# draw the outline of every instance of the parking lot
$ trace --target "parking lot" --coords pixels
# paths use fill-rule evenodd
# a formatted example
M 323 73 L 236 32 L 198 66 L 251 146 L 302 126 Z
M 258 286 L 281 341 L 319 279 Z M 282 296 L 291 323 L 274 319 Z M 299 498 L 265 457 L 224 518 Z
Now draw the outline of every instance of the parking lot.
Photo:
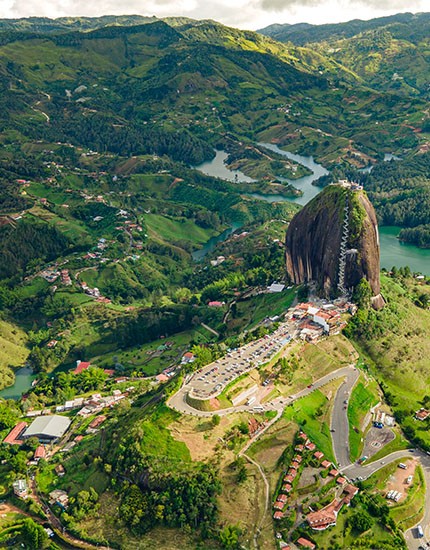
M 192 387 L 192 396 L 202 399 L 212 398 L 221 393 L 225 386 L 239 376 L 257 367 L 266 363 L 283 348 L 288 344 L 294 335 L 295 329 L 295 325 L 293 321 L 279 325 L 278 329 L 271 334 L 241 347 L 229 350 L 226 355 L 196 372 L 187 384 Z

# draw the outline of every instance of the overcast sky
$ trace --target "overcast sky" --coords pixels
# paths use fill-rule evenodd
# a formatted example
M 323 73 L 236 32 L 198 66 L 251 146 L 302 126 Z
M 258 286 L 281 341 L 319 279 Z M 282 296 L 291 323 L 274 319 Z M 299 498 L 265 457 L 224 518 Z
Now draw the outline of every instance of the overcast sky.
M 129 0 L 123 1 L 109 0 L 0 0 L 0 18 L 15 18 L 33 16 L 45 16 L 53 18 L 64 16 L 94 16 L 110 14 L 129 14 L 154 15 L 159 17 L 180 15 L 198 19 L 210 18 L 234 27 L 252 29 L 258 29 L 273 23 L 290 23 L 306 22 L 317 24 L 345 21 L 353 19 L 368 19 L 407 11 L 415 13 L 429 11 L 429 0 Z

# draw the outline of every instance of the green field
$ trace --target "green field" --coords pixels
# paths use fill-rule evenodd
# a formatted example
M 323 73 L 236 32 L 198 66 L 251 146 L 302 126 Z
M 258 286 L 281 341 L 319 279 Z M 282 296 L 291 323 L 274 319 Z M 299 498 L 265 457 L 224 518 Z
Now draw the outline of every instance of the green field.
M 219 233 L 213 230 L 203 228 L 196 225 L 192 220 L 184 218 L 172 218 L 156 214 L 147 214 L 144 219 L 147 226 L 149 235 L 156 240 L 162 239 L 172 243 L 177 243 L 183 241 L 187 241 L 195 245 L 200 245 L 204 243 L 211 237 Z
M 233 319 L 230 318 L 228 324 L 230 329 L 239 325 L 243 329 L 249 330 L 253 328 L 266 318 L 281 315 L 291 306 L 296 294 L 296 289 L 294 288 L 278 293 L 261 294 L 250 298 L 246 300 L 237 302 L 236 312 Z
M 332 441 L 329 426 L 329 414 L 330 403 L 325 395 L 319 390 L 314 390 L 312 393 L 296 401 L 291 405 L 284 409 L 283 417 L 288 420 L 294 420 L 299 426 L 308 436 L 311 441 L 315 443 L 319 450 L 323 452 L 326 458 L 334 462 L 334 455 L 332 445 Z
M 373 380 L 366 381 L 362 375 L 358 382 L 354 387 L 349 398 L 347 414 L 348 415 L 349 427 L 350 458 L 352 462 L 358 459 L 361 454 L 363 446 L 363 423 L 364 419 L 369 412 L 370 408 L 377 404 L 379 400 L 377 389 L 377 383 Z M 358 429 L 358 432 L 353 429 L 354 428 Z

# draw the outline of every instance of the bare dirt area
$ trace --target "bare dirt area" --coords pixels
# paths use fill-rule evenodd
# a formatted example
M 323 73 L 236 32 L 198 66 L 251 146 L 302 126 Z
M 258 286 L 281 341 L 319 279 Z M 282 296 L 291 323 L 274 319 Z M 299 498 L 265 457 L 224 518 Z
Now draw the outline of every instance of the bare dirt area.
M 220 417 L 220 423 L 217 427 L 212 424 L 211 418 L 202 418 L 187 416 L 183 415 L 177 420 L 169 425 L 169 429 L 175 440 L 184 442 L 187 446 L 190 452 L 192 460 L 198 461 L 207 459 L 213 456 L 217 444 L 222 443 L 222 439 L 227 431 L 233 426 L 243 421 L 247 424 L 249 416 L 247 413 L 239 413 Z
M 404 461 L 406 469 L 398 468 L 396 470 L 390 477 L 387 483 L 386 489 L 386 493 L 392 490 L 399 491 L 402 495 L 398 502 L 403 502 L 406 498 L 408 490 L 410 486 L 406 481 L 409 476 L 414 476 L 416 468 L 419 462 L 415 459 L 408 459 Z
M 389 428 L 385 427 L 381 429 L 372 426 L 366 434 L 365 439 L 362 455 L 366 455 L 370 458 L 382 449 L 386 445 L 394 439 L 395 439 L 395 435 L 393 431 Z
M 317 478 L 318 480 L 319 478 L 319 474 L 320 470 L 321 469 L 308 466 L 303 469 L 299 482 L 298 487 L 299 488 L 304 488 L 314 484 Z

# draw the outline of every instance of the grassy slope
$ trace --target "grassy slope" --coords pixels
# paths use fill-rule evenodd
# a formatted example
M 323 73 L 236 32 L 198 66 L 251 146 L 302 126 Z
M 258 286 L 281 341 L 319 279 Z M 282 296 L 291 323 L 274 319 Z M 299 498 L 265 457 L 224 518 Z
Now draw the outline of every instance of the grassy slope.
M 9 385 L 13 382 L 13 372 L 7 367 L 17 367 L 23 365 L 28 355 L 29 350 L 26 346 L 27 338 L 24 331 L 11 323 L 4 320 L 0 320 L 0 389 Z
M 430 385 L 430 371 L 429 367 L 430 347 L 430 311 L 419 308 L 412 303 L 411 296 L 415 283 L 408 282 L 406 289 L 394 280 L 382 275 L 381 280 L 383 294 L 389 302 L 391 312 L 387 311 L 384 316 L 394 315 L 391 329 L 389 321 L 385 323 L 383 333 L 366 340 L 360 340 L 359 344 L 372 361 L 374 372 L 378 379 L 386 384 L 388 392 L 394 395 L 394 409 L 406 411 L 407 415 L 406 423 L 416 423 L 412 418 L 412 412 L 421 407 L 421 401 L 428 392 Z M 430 435 L 424 426 L 419 426 L 418 434 L 426 441 L 430 443 Z M 426 292 L 426 287 L 420 287 L 420 291 Z
M 369 410 L 373 406 L 378 402 L 377 384 L 373 380 L 367 381 L 361 376 L 359 381 L 352 390 L 348 406 L 348 410 L 350 450 L 350 456 L 352 461 L 358 459 L 363 446 L 362 442 L 363 432 L 363 421 Z M 353 428 L 359 429 L 358 434 Z

